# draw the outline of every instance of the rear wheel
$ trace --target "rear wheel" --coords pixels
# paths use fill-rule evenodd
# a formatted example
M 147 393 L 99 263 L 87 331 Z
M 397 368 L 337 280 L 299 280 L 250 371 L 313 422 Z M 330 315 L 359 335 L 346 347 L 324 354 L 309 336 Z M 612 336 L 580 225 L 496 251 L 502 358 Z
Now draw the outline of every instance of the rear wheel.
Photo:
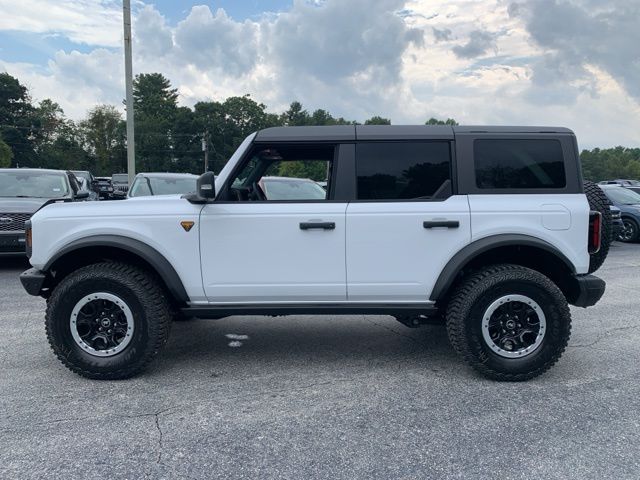
M 562 293 L 554 283 L 539 272 L 516 265 L 495 265 L 472 275 L 459 286 L 452 297 L 447 309 L 447 330 L 452 347 L 475 369 L 490 379 L 506 381 L 520 381 L 533 378 L 543 373 L 556 363 L 566 347 L 570 336 L 571 320 L 568 304 Z
M 53 292 L 47 303 L 46 330 L 50 345 L 61 362 L 69 369 L 85 377 L 97 379 L 119 379 L 131 377 L 143 370 L 167 341 L 172 318 L 169 305 L 162 290 L 154 276 L 143 270 L 127 264 L 107 262 L 83 267 L 64 278 Z
M 626 243 L 630 243 L 638 241 L 640 230 L 638 224 L 633 219 L 627 218 L 622 218 L 623 226 L 622 230 L 618 233 L 618 240 Z

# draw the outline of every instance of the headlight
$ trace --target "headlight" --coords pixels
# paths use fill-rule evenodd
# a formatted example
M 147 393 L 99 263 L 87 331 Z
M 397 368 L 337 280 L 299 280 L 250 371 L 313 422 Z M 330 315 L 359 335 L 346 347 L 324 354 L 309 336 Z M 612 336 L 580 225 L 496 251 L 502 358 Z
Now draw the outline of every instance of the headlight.
M 26 253 L 29 258 L 31 257 L 32 253 L 32 227 L 31 222 L 32 221 L 28 220 L 25 223 L 25 235 Z

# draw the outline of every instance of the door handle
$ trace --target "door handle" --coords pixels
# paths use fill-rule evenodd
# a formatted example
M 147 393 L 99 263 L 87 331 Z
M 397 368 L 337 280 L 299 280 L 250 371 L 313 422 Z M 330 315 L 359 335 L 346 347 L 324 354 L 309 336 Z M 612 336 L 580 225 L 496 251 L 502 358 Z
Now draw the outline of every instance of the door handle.
M 335 230 L 335 222 L 300 222 L 299 226 L 301 230 L 319 229 L 330 230 Z
M 441 220 L 443 221 L 424 221 L 422 226 L 426 229 L 439 228 L 448 228 L 450 229 L 459 227 L 459 221 Z

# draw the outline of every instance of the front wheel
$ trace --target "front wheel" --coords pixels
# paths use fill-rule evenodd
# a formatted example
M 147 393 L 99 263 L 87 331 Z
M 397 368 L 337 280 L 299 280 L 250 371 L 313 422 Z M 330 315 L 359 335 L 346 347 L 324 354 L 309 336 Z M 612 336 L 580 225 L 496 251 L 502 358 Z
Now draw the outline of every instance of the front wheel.
M 519 381 L 531 379 L 543 373 L 559 360 L 570 338 L 571 320 L 570 311 L 565 297 L 555 284 L 539 272 L 517 265 L 496 265 L 484 269 L 472 275 L 459 286 L 452 297 L 447 309 L 447 332 L 452 345 L 474 369 L 491 379 L 506 381 Z
M 632 243 L 638 241 L 640 230 L 637 223 L 633 220 L 629 218 L 623 218 L 623 227 L 618 235 L 618 240 L 627 243 Z
M 59 360 L 69 369 L 83 376 L 95 379 L 121 379 L 133 376 L 143 370 L 167 341 L 172 318 L 169 305 L 162 289 L 153 275 L 132 265 L 112 262 L 106 262 L 83 267 L 65 277 L 55 289 L 48 300 L 45 324 L 49 342 Z

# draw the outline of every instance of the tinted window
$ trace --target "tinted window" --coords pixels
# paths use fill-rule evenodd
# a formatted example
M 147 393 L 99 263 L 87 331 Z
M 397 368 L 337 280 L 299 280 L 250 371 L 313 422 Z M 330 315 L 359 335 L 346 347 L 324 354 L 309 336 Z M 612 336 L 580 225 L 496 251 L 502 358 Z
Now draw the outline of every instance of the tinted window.
M 562 149 L 559 141 L 550 139 L 528 140 L 494 139 L 483 139 L 474 141 L 474 155 L 477 187 L 483 189 L 525 189 L 562 188 L 566 186 L 566 181 Z
M 437 191 L 441 192 L 450 184 L 450 151 L 448 142 L 388 142 L 386 143 L 362 143 L 357 145 L 356 159 L 358 199 L 370 200 L 375 199 L 431 199 Z

